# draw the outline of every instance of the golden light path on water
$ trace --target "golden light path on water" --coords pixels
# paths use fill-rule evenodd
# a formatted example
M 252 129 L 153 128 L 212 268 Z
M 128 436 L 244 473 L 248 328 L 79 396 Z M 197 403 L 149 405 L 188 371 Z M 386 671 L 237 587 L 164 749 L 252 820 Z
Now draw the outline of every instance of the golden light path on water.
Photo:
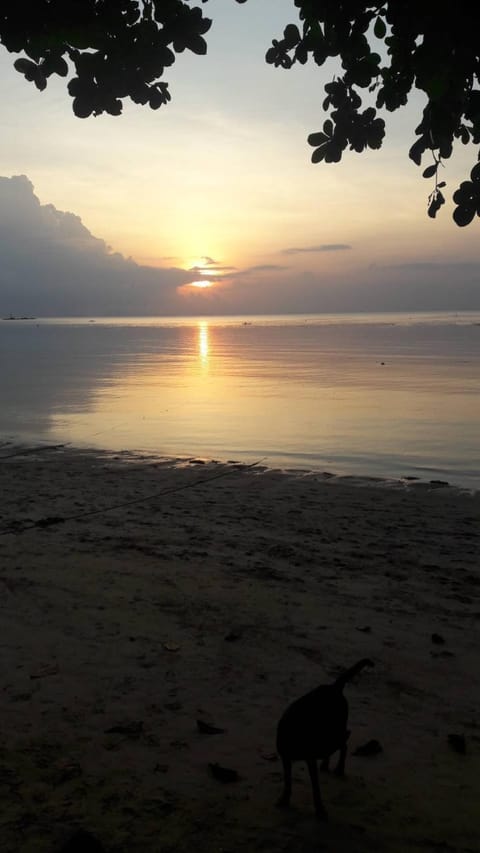
M 208 322 L 200 322 L 198 328 L 199 332 L 198 343 L 199 349 L 199 353 L 201 361 L 205 363 L 208 362 L 209 348 Z

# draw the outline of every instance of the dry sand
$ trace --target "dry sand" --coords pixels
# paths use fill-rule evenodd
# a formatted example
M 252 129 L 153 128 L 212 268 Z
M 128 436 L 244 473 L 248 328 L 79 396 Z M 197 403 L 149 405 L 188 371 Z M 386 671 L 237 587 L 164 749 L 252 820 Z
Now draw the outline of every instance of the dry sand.
M 478 851 L 480 766 L 479 567 L 480 498 L 447 488 L 394 486 L 216 464 L 173 463 L 124 455 L 111 456 L 63 449 L 13 456 L 5 445 L 0 465 L 3 499 L 0 512 L 1 692 L 0 777 L 2 810 L 0 841 L 2 853 L 51 853 L 78 826 L 93 832 L 111 853 L 280 851 L 349 853 L 417 851 Z M 345 779 L 322 773 L 322 792 L 331 819 L 326 825 L 315 822 L 308 776 L 303 765 L 295 766 L 292 809 L 283 813 L 273 806 L 281 788 L 281 767 L 274 754 L 276 721 L 286 704 L 365 655 L 375 659 L 375 670 L 366 670 L 345 690 L 350 703 L 351 751 L 374 737 L 384 748 L 376 757 L 348 756 Z M 224 785 L 209 774 L 209 761 L 237 770 L 241 780 Z M 459 755 L 447 742 L 450 733 L 466 736 L 467 752 Z M 78 518 L 43 528 L 31 526 L 42 517 L 74 517 Z M 212 736 L 197 732 L 197 718 L 226 730 Z M 157 494 L 156 498 L 98 514 L 86 513 Z M 431 641 L 433 632 L 444 638 L 444 644 Z

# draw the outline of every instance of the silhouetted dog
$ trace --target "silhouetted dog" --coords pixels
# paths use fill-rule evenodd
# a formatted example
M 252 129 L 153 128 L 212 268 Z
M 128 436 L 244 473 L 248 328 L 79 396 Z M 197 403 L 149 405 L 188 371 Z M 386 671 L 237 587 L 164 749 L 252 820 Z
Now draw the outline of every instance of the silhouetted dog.
M 289 805 L 291 794 L 292 761 L 306 760 L 311 780 L 315 811 L 319 818 L 326 819 L 326 812 L 321 799 L 318 779 L 317 760 L 323 758 L 322 769 L 328 769 L 329 757 L 337 751 L 341 752 L 335 772 L 343 776 L 344 772 L 347 740 L 350 733 L 347 729 L 348 711 L 348 704 L 342 692 L 345 684 L 366 666 L 374 666 L 372 661 L 365 658 L 339 676 L 333 684 L 319 687 L 295 701 L 285 711 L 278 724 L 277 733 L 277 750 L 283 762 L 284 776 L 284 790 L 277 804 L 281 808 Z

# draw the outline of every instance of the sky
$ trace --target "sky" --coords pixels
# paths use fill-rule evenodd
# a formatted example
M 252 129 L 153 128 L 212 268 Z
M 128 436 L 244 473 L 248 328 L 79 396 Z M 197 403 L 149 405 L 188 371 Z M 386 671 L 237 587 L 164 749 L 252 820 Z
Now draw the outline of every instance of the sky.
M 266 65 L 263 57 L 270 44 L 297 15 L 292 0 L 251 0 L 241 6 L 232 0 L 211 0 L 201 8 L 214 19 L 205 58 L 184 52 L 166 73 L 173 101 L 157 111 L 125 102 L 123 116 L 74 117 L 63 79 L 52 78 L 42 94 L 12 68 L 15 57 L 0 46 L 0 102 L 3 106 L 0 152 L 0 314 L 71 315 L 211 315 L 245 313 L 480 309 L 480 258 L 479 219 L 462 230 L 451 220 L 453 205 L 448 196 L 476 162 L 476 153 L 466 147 L 445 165 L 447 203 L 433 221 L 426 216 L 427 197 L 433 186 L 407 157 L 423 102 L 417 93 L 410 108 L 387 117 L 387 138 L 381 150 L 360 154 L 346 152 L 340 164 L 311 164 L 307 135 L 323 128 L 323 85 L 333 77 L 333 68 L 300 67 L 287 71 Z

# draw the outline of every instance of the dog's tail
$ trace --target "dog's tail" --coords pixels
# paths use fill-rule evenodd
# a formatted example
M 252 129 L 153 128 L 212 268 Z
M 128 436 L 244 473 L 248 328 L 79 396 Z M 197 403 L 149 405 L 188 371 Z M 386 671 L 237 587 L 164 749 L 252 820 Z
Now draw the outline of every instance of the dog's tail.
M 334 683 L 334 685 L 338 690 L 342 691 L 346 683 L 348 683 L 359 672 L 366 666 L 373 667 L 374 665 L 373 661 L 367 658 L 364 658 L 359 661 L 353 666 L 344 672 L 338 677 Z

